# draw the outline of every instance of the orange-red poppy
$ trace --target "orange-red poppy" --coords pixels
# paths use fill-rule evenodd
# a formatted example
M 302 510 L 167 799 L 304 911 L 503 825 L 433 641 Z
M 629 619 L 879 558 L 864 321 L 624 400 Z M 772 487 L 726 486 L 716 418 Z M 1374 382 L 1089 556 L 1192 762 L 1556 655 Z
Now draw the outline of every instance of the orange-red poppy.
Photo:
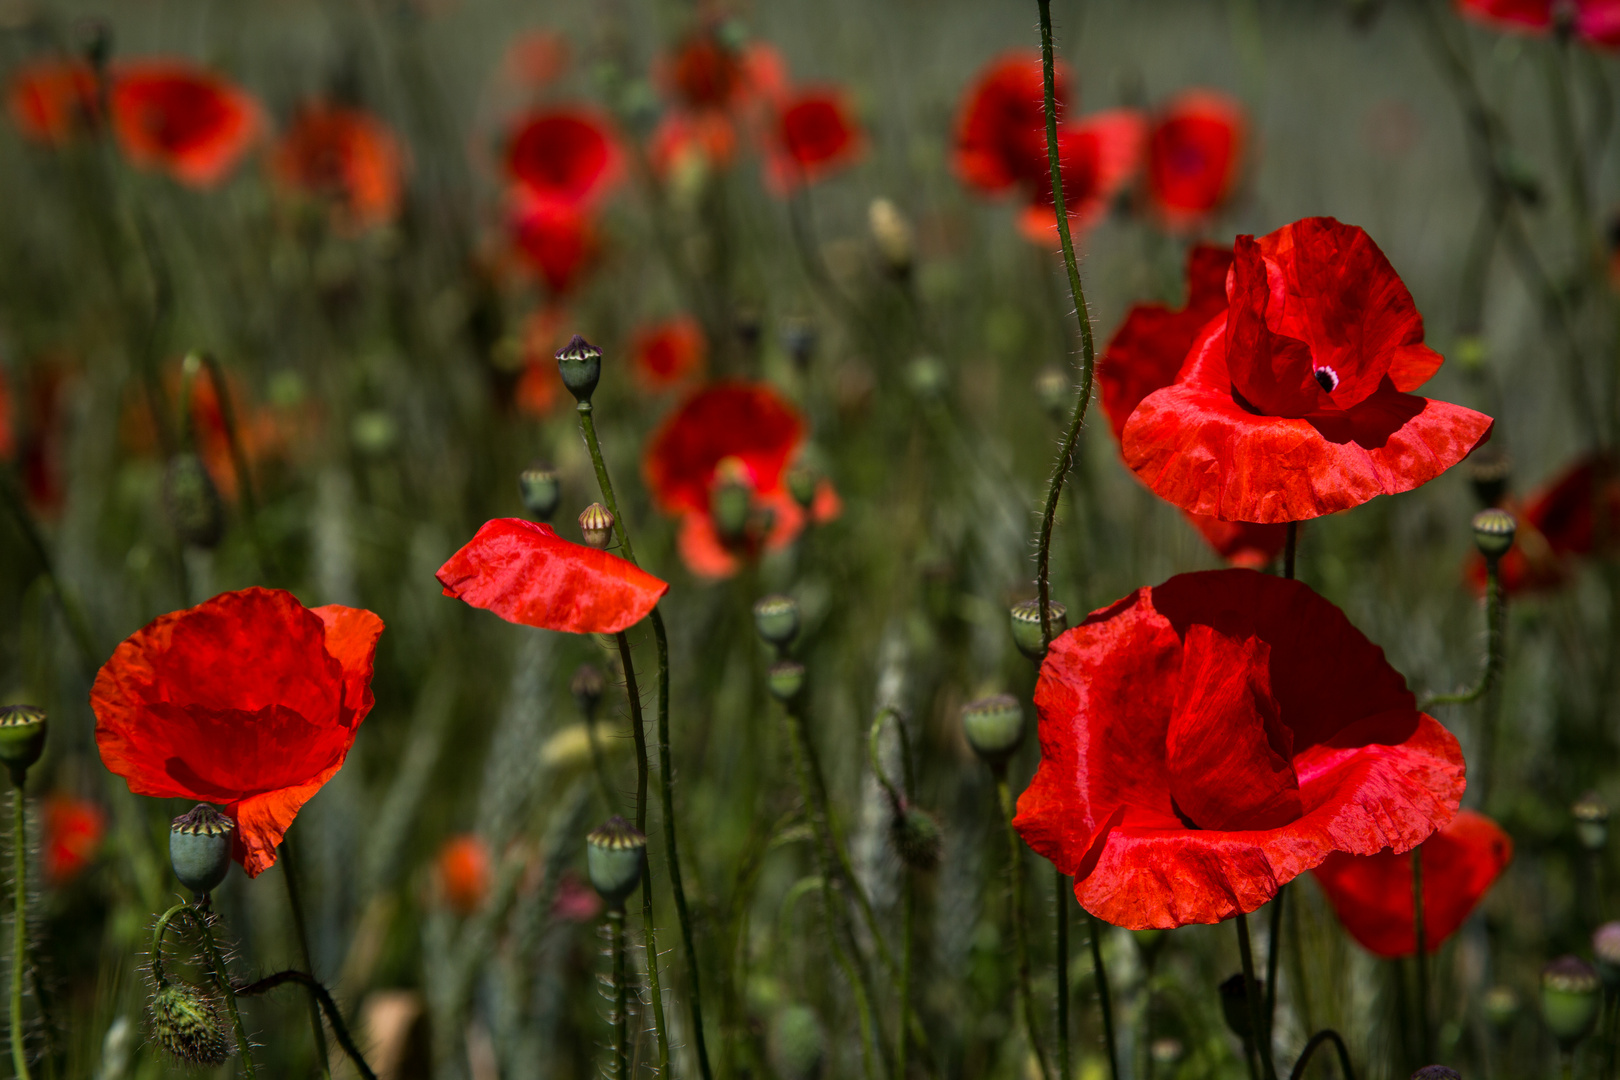
M 515 195 L 509 218 L 509 234 L 515 251 L 523 265 L 539 276 L 553 295 L 564 295 L 575 287 L 589 266 L 597 250 L 596 228 L 586 212 L 566 203 L 527 196 L 518 191 Z
M 353 231 L 391 222 L 399 211 L 403 188 L 404 155 L 397 138 L 379 118 L 363 110 L 315 101 L 301 109 L 287 131 L 278 140 L 271 154 L 271 173 L 284 188 L 330 202 L 338 227 Z
M 105 812 L 94 803 L 63 793 L 55 793 L 46 798 L 43 808 L 43 865 L 46 881 L 54 887 L 60 887 L 72 881 L 94 861 L 105 833 L 107 820 Z
M 609 121 L 593 108 L 576 106 L 546 108 L 521 117 L 509 141 L 505 158 L 508 178 L 532 199 L 578 211 L 598 203 L 622 179 L 624 160 L 618 137 Z
M 1241 105 L 1228 96 L 1211 90 L 1193 89 L 1179 94 L 1157 115 L 1148 138 L 1146 178 L 1148 201 L 1160 220 L 1172 230 L 1196 227 L 1227 199 L 1237 179 L 1248 128 Z
M 780 194 L 823 178 L 849 165 L 859 158 L 865 148 L 865 135 L 840 89 L 829 86 L 806 86 L 782 95 L 772 103 L 767 139 L 766 178 L 771 189 Z
M 255 100 L 236 85 L 211 72 L 184 61 L 152 60 L 121 65 L 114 70 L 109 99 L 114 132 L 127 157 L 138 166 L 164 171 L 185 184 L 201 188 L 215 186 L 229 174 L 264 131 L 263 113 Z
M 660 390 L 676 385 L 703 372 L 707 343 L 700 324 L 690 315 L 683 315 L 639 328 L 634 334 L 631 349 L 635 371 L 640 382 L 649 389 Z
M 52 144 L 62 144 L 80 132 L 93 127 L 99 122 L 100 109 L 98 80 L 92 67 L 83 61 L 52 59 L 30 62 L 16 70 L 9 81 L 7 89 L 7 108 L 13 122 L 24 136 L 32 140 Z
M 450 908 L 458 914 L 465 916 L 476 912 L 483 904 L 488 895 L 492 876 L 491 860 L 488 847 L 480 837 L 472 834 L 464 834 L 450 837 L 440 848 L 436 862 L 437 877 L 442 894 Z
M 1066 211 L 1072 231 L 1084 232 L 1104 219 L 1114 198 L 1131 182 L 1141 165 L 1148 124 L 1140 113 L 1130 109 L 1113 109 L 1090 114 L 1060 126 L 1058 134 L 1059 159 Z M 1031 201 L 1019 218 L 1020 230 L 1031 240 L 1040 243 L 1055 242 L 1057 234 L 1050 169 L 1037 173 L 1033 179 Z

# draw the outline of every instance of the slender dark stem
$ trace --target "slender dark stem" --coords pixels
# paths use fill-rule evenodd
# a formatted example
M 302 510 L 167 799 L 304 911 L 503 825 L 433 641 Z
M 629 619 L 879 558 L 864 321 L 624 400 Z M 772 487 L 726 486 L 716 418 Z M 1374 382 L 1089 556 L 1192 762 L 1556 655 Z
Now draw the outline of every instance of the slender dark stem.
M 1288 887 L 1285 882 L 1272 900 L 1269 915 L 1269 935 L 1264 1010 L 1267 1036 L 1268 1040 L 1274 1025 L 1280 960 L 1282 948 L 1282 920 Z
M 256 996 L 289 982 L 303 986 L 324 1012 L 340 1047 L 350 1059 L 364 1080 L 377 1080 L 376 1074 L 368 1065 L 353 1039 L 339 1009 L 324 985 L 308 973 L 298 970 L 285 970 L 271 975 L 236 990 L 236 996 Z
M 1601 1074 L 1602 1080 L 1611 1080 L 1615 1075 L 1617 1052 L 1617 1043 L 1620 1043 L 1620 1020 L 1620 994 L 1606 991 L 1605 998 L 1606 1011 L 1604 1019 L 1603 1041 L 1604 1045 L 1604 1061 Z
M 629 1080 L 627 994 L 625 964 L 624 913 L 621 906 L 616 905 L 606 913 L 610 929 L 615 1000 L 614 1013 L 614 1080 Z
M 1355 1080 L 1355 1075 L 1347 1048 L 1341 1036 L 1334 1029 L 1323 1029 L 1312 1036 L 1302 1051 L 1290 1074 L 1289 1080 L 1301 1080 L 1311 1058 L 1319 1047 L 1326 1042 L 1332 1042 L 1336 1051 L 1346 1080 Z
M 241 438 L 234 405 L 219 361 L 212 353 L 204 352 L 198 355 L 208 374 L 215 396 L 237 479 L 244 521 L 264 571 L 275 577 L 278 573 L 273 556 L 260 531 L 257 517 L 258 503 L 248 458 Z M 189 411 L 189 399 L 185 404 Z
M 23 976 L 26 963 L 27 939 L 26 821 L 23 785 L 26 773 L 24 768 L 12 770 L 13 790 L 13 866 L 14 916 L 12 962 L 9 1011 L 11 1054 L 16 1075 L 21 1080 L 30 1080 L 23 1024 Z
M 1499 559 L 1487 559 L 1487 655 L 1485 667 L 1478 683 L 1470 689 L 1448 694 L 1431 695 L 1419 704 L 1419 710 L 1425 712 L 1436 706 L 1445 705 L 1470 704 L 1485 696 L 1496 683 L 1504 663 L 1505 598 L 1500 579 Z
M 1264 1080 L 1278 1080 L 1272 1056 L 1269 1026 L 1265 1025 L 1255 971 L 1246 914 L 1239 914 L 1236 918 L 1242 967 L 1249 1010 L 1252 1036 L 1261 1063 Z
M 1112 1080 L 1119 1080 L 1119 1059 L 1108 978 L 1101 948 L 1102 920 L 1088 911 L 1090 944 L 1100 1008 Z
M 916 900 L 915 870 L 907 866 L 902 886 L 903 895 L 900 989 L 900 1004 L 903 1016 L 910 1008 L 911 982 L 913 962 L 913 940 Z M 909 1032 L 903 1019 L 897 1033 L 895 1080 L 907 1080 Z
M 296 862 L 290 837 L 284 836 L 280 851 L 282 874 L 293 919 L 295 934 L 305 969 L 310 972 L 314 971 L 304 910 L 301 899 Z M 317 1057 L 322 1075 L 330 1080 L 331 1074 L 324 1029 L 322 1025 L 319 999 L 312 990 L 308 1001 Z
M 0 468 L 0 488 L 10 513 L 39 564 L 40 570 L 46 577 L 62 609 L 70 634 L 79 653 L 88 678 L 93 680 L 102 658 L 83 610 L 74 594 L 66 588 L 56 572 L 54 562 L 36 523 L 30 513 L 9 469 Z
M 1069 917 L 1068 904 L 1072 891 L 1068 876 L 1054 866 L 1054 889 L 1056 932 L 1057 1017 L 1058 1069 L 1060 1080 L 1069 1080 L 1071 1073 L 1069 1030 Z
M 1296 576 L 1296 561 L 1298 521 L 1289 521 L 1286 526 L 1286 536 L 1284 570 L 1284 577 L 1290 580 L 1294 580 Z
M 1012 824 L 1014 806 L 1003 769 L 995 779 L 1002 824 L 1006 833 L 1011 910 L 1008 916 L 1013 928 L 1018 991 L 1021 1001 L 1028 1043 L 1035 1056 L 1042 1077 L 1051 1080 L 1051 1071 L 1038 1032 L 1033 994 L 1031 986 L 1028 936 L 1025 920 L 1021 842 Z
M 1422 1063 L 1432 1061 L 1428 971 L 1428 955 L 1423 885 L 1422 845 L 1412 848 L 1411 859 L 1414 918 L 1417 1013 L 1419 1032 L 1419 1050 Z

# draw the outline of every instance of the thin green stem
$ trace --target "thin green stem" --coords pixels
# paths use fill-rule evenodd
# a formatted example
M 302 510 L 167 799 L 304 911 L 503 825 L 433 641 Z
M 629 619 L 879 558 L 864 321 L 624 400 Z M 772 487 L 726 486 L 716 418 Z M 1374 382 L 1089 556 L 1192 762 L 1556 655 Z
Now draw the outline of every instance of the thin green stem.
M 333 998 L 322 983 L 306 972 L 297 970 L 283 970 L 236 990 L 236 996 L 256 996 L 289 982 L 299 984 L 318 1001 L 332 1028 L 334 1037 L 364 1080 L 377 1080 L 376 1075 L 365 1060 L 354 1041 Z
M 1256 977 L 1246 914 L 1239 914 L 1235 921 L 1237 926 L 1240 954 L 1250 1017 L 1252 1039 L 1261 1063 L 1264 1080 L 1278 1080 L 1272 1055 L 1269 1028 L 1264 1022 L 1258 984 Z
M 12 965 L 9 1010 L 11 1053 L 16 1075 L 20 1080 L 30 1080 L 23 1026 L 23 979 L 27 947 L 26 819 L 23 784 L 27 768 L 13 768 L 13 865 L 14 915 Z
M 1418 1038 L 1421 1061 L 1426 1064 L 1432 1061 L 1432 1055 L 1428 976 L 1428 955 L 1423 885 L 1422 844 L 1411 851 L 1412 893 L 1414 916 L 1415 952 Z
M 296 937 L 305 971 L 314 971 L 294 852 L 290 837 L 284 837 L 280 851 L 283 878 L 292 915 Z M 329 1080 L 331 1075 L 324 1028 L 322 1023 L 319 1000 L 312 992 L 309 996 L 309 1006 L 312 1028 L 321 1074 Z
M 1101 948 L 1101 936 L 1104 923 L 1096 916 L 1088 912 L 1090 945 L 1101 1014 L 1112 1080 L 1119 1080 L 1119 1059 L 1108 978 Z
M 1355 1075 L 1347 1048 L 1341 1036 L 1334 1029 L 1323 1029 L 1312 1036 L 1302 1051 L 1290 1074 L 1289 1080 L 1301 1080 L 1311 1058 L 1319 1047 L 1327 1042 L 1331 1042 L 1335 1049 L 1346 1080 L 1355 1080 Z
M 624 913 L 621 906 L 616 905 L 606 913 L 610 929 L 615 1000 L 614 1013 L 614 1080 L 628 1080 L 629 1074 L 627 998 L 624 929 Z
M 1056 932 L 1057 1017 L 1058 1069 L 1060 1080 L 1070 1080 L 1072 1069 L 1069 1034 L 1069 916 L 1068 905 L 1071 889 L 1068 876 L 1054 866 L 1054 889 Z
M 84 611 L 75 595 L 66 588 L 56 572 L 54 563 L 40 531 L 21 494 L 9 469 L 0 468 L 0 488 L 13 519 L 39 564 L 40 572 L 45 575 L 61 608 L 88 679 L 93 679 L 100 666 L 102 658 Z
M 903 1015 L 910 1005 L 910 993 L 913 959 L 913 939 L 916 899 L 915 869 L 908 867 L 904 870 L 903 895 L 900 991 L 900 1004 Z M 897 1035 L 896 1062 L 894 1074 L 896 1080 L 906 1080 L 908 1062 L 909 1032 L 906 1025 L 902 1020 Z
M 1470 689 L 1449 694 L 1431 695 L 1419 704 L 1419 710 L 1426 712 L 1435 706 L 1469 704 L 1485 696 L 1496 683 L 1504 663 L 1505 609 L 1505 596 L 1501 585 L 1499 559 L 1487 559 L 1487 655 L 1485 667 L 1478 683 Z
M 1282 948 L 1282 919 L 1288 887 L 1285 882 L 1272 900 L 1269 915 L 1269 934 L 1264 1006 L 1266 1033 L 1268 1040 L 1274 1025 L 1280 960 Z
M 215 396 L 237 480 L 244 521 L 264 572 L 273 576 L 279 575 L 274 558 L 259 529 L 257 496 L 245 447 L 241 439 L 234 404 L 219 361 L 212 353 L 203 352 L 197 354 L 209 377 Z M 189 397 L 185 403 L 189 414 Z
M 1001 819 L 1007 842 L 1008 870 L 1011 909 L 1009 915 L 1013 930 L 1017 976 L 1017 988 L 1021 1001 L 1027 1040 L 1043 1078 L 1050 1080 L 1051 1070 L 1039 1038 L 1030 975 L 1029 950 L 1025 920 L 1021 842 L 1012 824 L 1013 804 L 1005 773 L 1001 770 L 995 780 Z

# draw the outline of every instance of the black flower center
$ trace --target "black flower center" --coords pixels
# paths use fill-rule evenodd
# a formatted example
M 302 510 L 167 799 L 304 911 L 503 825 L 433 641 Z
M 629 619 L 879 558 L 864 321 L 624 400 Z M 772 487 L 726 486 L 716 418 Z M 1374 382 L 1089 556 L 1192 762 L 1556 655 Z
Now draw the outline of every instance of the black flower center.
M 1335 390 L 1340 380 L 1332 368 L 1325 366 L 1314 368 L 1313 376 L 1324 392 L 1331 393 Z

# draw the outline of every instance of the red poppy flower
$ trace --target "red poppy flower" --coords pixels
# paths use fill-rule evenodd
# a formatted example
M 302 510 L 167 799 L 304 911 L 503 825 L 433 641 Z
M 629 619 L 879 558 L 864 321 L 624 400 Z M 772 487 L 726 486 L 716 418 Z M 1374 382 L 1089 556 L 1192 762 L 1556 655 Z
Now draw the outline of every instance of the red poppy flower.
M 1147 187 L 1150 204 L 1168 227 L 1181 230 L 1196 225 L 1224 201 L 1235 183 L 1246 134 L 1245 116 L 1239 104 L 1225 95 L 1209 90 L 1193 89 L 1176 96 L 1160 114 L 1148 138 Z
M 1552 29 L 1561 17 L 1571 17 L 1573 33 L 1582 40 L 1605 47 L 1620 47 L 1620 0 L 1457 0 L 1459 11 L 1468 16 L 1503 30 L 1542 32 Z
M 509 176 L 524 192 L 538 199 L 578 211 L 597 202 L 622 178 L 623 153 L 608 121 L 593 110 L 581 107 L 553 108 L 528 115 L 518 124 L 507 149 L 506 165 Z
M 457 913 L 464 916 L 472 914 L 481 907 L 488 894 L 492 875 L 490 855 L 486 844 L 477 835 L 465 834 L 452 837 L 445 842 L 439 852 L 436 863 L 437 875 L 441 891 L 448 905 Z
M 1558 588 L 1570 578 L 1575 558 L 1597 555 L 1606 557 L 1620 551 L 1620 469 L 1611 458 L 1598 452 L 1579 459 L 1529 500 L 1517 514 L 1518 528 L 1513 547 L 1500 559 L 1499 568 L 1503 589 L 1511 594 Z M 1466 575 L 1477 590 L 1484 590 L 1487 578 L 1483 557 L 1476 552 L 1470 556 Z
M 562 539 L 550 526 L 521 519 L 496 519 L 489 522 L 436 572 L 444 594 L 492 612 L 509 622 L 545 629 L 577 633 L 619 633 L 646 617 L 668 589 L 668 585 L 616 555 Z
M 1353 507 L 1378 495 L 1412 490 L 1454 465 L 1490 436 L 1493 421 L 1478 412 L 1412 395 L 1438 368 L 1442 357 L 1422 344 L 1423 322 L 1403 283 L 1366 232 L 1325 217 L 1296 222 L 1262 238 L 1238 237 L 1227 311 L 1202 328 L 1173 384 L 1146 396 L 1131 414 L 1121 435 L 1125 461 L 1157 494 L 1185 510 L 1231 521 L 1274 523 L 1302 520 Z
M 701 372 L 705 363 L 706 341 L 699 323 L 693 317 L 684 315 L 639 329 L 633 337 L 632 350 L 636 372 L 643 385 L 654 390 L 667 388 Z
M 30 509 L 44 517 L 53 518 L 65 504 L 67 476 L 66 427 L 73 374 L 65 364 L 57 362 L 37 364 L 29 371 L 25 391 L 21 430 L 16 449 Z
M 1373 953 L 1386 958 L 1408 957 L 1416 951 L 1411 855 L 1386 850 L 1372 855 L 1331 854 L 1312 871 L 1342 923 L 1356 941 Z M 1459 928 L 1512 859 L 1512 839 L 1489 817 L 1464 809 L 1445 827 L 1422 843 L 1425 936 L 1427 951 L 1433 953 Z
M 74 879 L 93 862 L 106 830 L 106 813 L 95 804 L 66 794 L 56 793 L 46 798 L 43 810 L 43 861 L 45 878 L 52 887 L 61 887 Z
M 1232 252 L 1212 245 L 1198 243 L 1188 253 L 1186 305 L 1177 310 L 1158 303 L 1134 305 L 1105 348 L 1097 373 L 1102 405 L 1117 443 L 1135 406 L 1150 394 L 1172 384 L 1200 329 L 1227 308 L 1226 279 L 1232 263 Z M 1257 568 L 1270 562 L 1286 544 L 1286 525 L 1226 522 L 1214 517 L 1182 511 L 1222 558 L 1234 565 Z
M 1034 185 L 1049 171 L 1047 158 L 1042 61 L 1038 51 L 1024 50 L 1004 54 L 984 68 L 964 96 L 957 116 L 953 164 L 962 181 L 986 194 L 998 194 L 1022 185 Z M 1055 70 L 1055 97 L 1060 115 L 1067 105 L 1068 71 L 1061 63 Z
M 718 34 L 716 27 L 708 26 L 689 36 L 669 59 L 661 73 L 662 79 L 680 103 L 693 110 L 730 108 L 748 91 L 747 68 L 743 52 Z
M 287 189 L 331 200 L 339 227 L 353 231 L 390 222 L 398 213 L 402 192 L 403 155 L 397 140 L 385 124 L 370 114 L 360 110 L 316 102 L 304 108 L 274 150 L 270 163 L 274 177 Z
M 1405 852 L 1452 819 L 1465 784 L 1459 744 L 1438 722 L 1418 712 L 1403 679 L 1339 610 L 1300 583 L 1247 570 L 1219 570 L 1178 576 L 1102 609 L 1052 643 L 1036 688 L 1042 762 L 1019 802 L 1015 825 L 1027 844 L 1076 879 L 1075 896 L 1086 910 L 1115 925 L 1138 929 L 1215 922 L 1260 907 L 1285 883 L 1336 851 L 1370 855 L 1386 847 Z
M 569 60 L 567 41 L 555 31 L 538 30 L 522 34 L 513 40 L 506 52 L 502 64 L 502 69 L 509 80 L 520 87 L 536 89 L 554 81 L 567 69 Z
M 93 69 L 85 62 L 74 60 L 43 60 L 24 65 L 13 74 L 7 89 L 7 107 L 13 122 L 25 137 L 40 142 L 60 145 L 79 132 L 95 126 L 100 114 L 98 83 Z
M 374 700 L 370 687 L 375 649 L 384 624 L 373 612 L 333 604 L 307 610 L 288 591 L 253 588 L 223 594 L 194 608 L 161 616 L 120 644 L 98 674 L 91 693 L 101 760 L 138 795 L 216 802 L 235 820 L 234 856 L 251 878 L 275 863 L 277 846 L 300 808 L 339 770 Z
M 806 87 L 784 95 L 775 104 L 770 122 L 766 178 L 773 191 L 784 194 L 802 184 L 821 179 L 855 161 L 864 149 L 864 134 L 838 89 L 830 87 Z
M 1095 113 L 1059 128 L 1058 146 L 1066 209 L 1072 230 L 1085 231 L 1104 218 L 1113 199 L 1130 181 L 1140 166 L 1147 128 L 1145 119 L 1134 110 L 1120 109 Z M 1035 174 L 1032 180 L 1032 201 L 1020 216 L 1019 227 L 1030 240 L 1043 243 L 1055 239 L 1056 222 L 1049 167 Z M 1040 151 L 1045 155 L 1045 141 L 1043 137 Z
M 10 385 L 3 368 L 0 368 L 0 460 L 10 461 L 16 452 L 16 438 L 13 423 L 13 406 Z
M 561 203 L 526 197 L 519 194 L 509 220 L 510 235 L 517 254 L 525 265 L 539 275 L 554 295 L 566 294 L 576 286 L 595 254 L 597 246 L 595 227 L 585 213 Z
M 257 139 L 265 126 L 259 105 L 237 86 L 206 70 L 181 61 L 151 61 L 123 66 L 115 70 L 109 97 L 113 129 L 124 152 L 135 165 L 163 170 L 182 182 L 195 187 L 210 187 L 223 180 Z

